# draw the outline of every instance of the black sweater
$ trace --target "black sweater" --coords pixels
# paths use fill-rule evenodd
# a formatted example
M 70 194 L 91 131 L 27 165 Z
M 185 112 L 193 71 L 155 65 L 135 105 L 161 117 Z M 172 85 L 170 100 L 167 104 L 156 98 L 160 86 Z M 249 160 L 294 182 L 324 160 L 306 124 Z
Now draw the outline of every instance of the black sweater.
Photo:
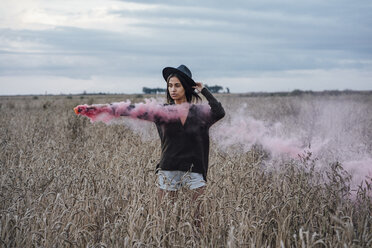
M 161 159 L 157 166 L 157 169 L 173 171 L 173 170 L 197 172 L 203 175 L 205 181 L 206 179 L 208 169 L 209 147 L 209 128 L 216 122 L 225 116 L 225 112 L 222 106 L 209 91 L 207 88 L 203 88 L 201 92 L 207 99 L 211 109 L 206 112 L 205 107 L 199 104 L 191 104 L 189 110 L 185 123 L 182 125 L 181 120 L 178 118 L 174 120 L 161 120 L 161 118 L 152 118 L 146 113 L 136 118 L 154 121 L 156 125 L 161 141 Z M 132 105 L 128 108 L 128 112 L 120 114 L 122 115 L 129 115 L 130 111 L 134 110 L 136 106 Z
M 210 114 L 206 114 L 201 110 L 200 105 L 194 104 L 190 105 L 189 113 L 183 126 L 180 119 L 175 121 L 167 122 L 156 121 L 155 123 L 161 140 L 162 153 L 160 162 L 157 167 L 163 170 L 175 170 L 196 172 L 202 174 L 205 181 L 208 169 L 209 147 L 209 127 L 225 116 L 225 112 L 222 106 L 206 88 L 203 88 L 201 92 L 206 98 L 211 108 Z

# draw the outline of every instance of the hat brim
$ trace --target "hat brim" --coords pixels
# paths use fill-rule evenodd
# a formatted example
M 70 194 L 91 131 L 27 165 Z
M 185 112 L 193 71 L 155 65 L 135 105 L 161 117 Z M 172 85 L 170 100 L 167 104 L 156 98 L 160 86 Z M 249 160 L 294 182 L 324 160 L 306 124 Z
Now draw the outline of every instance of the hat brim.
M 185 81 L 191 86 L 196 86 L 196 85 L 195 81 L 186 74 L 185 73 L 181 71 L 176 68 L 171 67 L 167 67 L 163 69 L 162 73 L 165 80 L 166 81 L 168 77 L 172 74 L 176 73 L 182 76 Z

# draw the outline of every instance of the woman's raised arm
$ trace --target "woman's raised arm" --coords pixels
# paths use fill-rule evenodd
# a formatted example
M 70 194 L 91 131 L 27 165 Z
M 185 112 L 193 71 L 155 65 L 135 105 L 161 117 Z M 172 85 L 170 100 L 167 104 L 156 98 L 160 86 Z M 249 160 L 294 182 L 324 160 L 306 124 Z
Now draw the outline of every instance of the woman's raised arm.
M 225 116 L 225 111 L 221 103 L 217 101 L 217 100 L 212 94 L 205 86 L 201 91 L 201 92 L 206 98 L 211 108 L 211 115 L 210 119 L 209 124 L 212 125 L 216 122 L 221 119 Z

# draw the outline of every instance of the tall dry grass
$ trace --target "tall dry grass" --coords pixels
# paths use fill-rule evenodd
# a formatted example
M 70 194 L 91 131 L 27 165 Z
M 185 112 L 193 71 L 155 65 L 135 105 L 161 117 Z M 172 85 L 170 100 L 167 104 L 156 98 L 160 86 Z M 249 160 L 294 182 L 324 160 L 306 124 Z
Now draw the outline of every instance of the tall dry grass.
M 1 137 L 0 150 L 1 191 L 0 198 L 0 247 L 372 247 L 372 207 L 368 189 L 361 189 L 351 198 L 348 175 L 336 161 L 330 161 L 329 170 L 323 174 L 314 168 L 314 158 L 309 154 L 303 154 L 301 161 L 287 160 L 275 169 L 267 170 L 263 165 L 264 153 L 257 148 L 245 153 L 219 151 L 215 143 L 211 144 L 208 183 L 205 194 L 201 197 L 202 225 L 198 228 L 193 218 L 196 203 L 190 201 L 190 192 L 182 190 L 176 199 L 165 198 L 163 202 L 157 202 L 154 169 L 160 155 L 160 142 L 156 139 L 144 140 L 125 125 L 90 124 L 88 119 L 75 116 L 72 110 L 75 105 L 87 102 L 103 103 L 123 100 L 127 98 L 87 98 L 55 96 L 51 97 L 41 96 L 36 99 L 31 97 L 1 97 L 0 102 L 0 133 Z M 296 113 L 294 102 L 300 100 L 266 99 L 266 101 L 285 101 L 280 104 L 272 104 L 278 108 L 272 115 L 280 113 L 283 119 Z M 263 104 L 261 99 L 236 99 L 232 96 L 220 98 L 229 112 L 235 101 L 246 101 L 253 106 Z M 152 126 L 150 131 L 157 132 Z

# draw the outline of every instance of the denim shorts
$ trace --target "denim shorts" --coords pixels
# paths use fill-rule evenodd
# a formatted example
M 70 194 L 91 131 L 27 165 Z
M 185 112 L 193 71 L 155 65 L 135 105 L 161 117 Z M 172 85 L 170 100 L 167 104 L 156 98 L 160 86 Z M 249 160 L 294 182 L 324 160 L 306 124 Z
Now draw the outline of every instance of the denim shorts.
M 186 171 L 175 171 L 159 170 L 158 173 L 158 186 L 160 189 L 172 191 L 176 191 L 180 189 L 182 187 L 186 187 L 192 190 L 192 189 L 196 189 L 202 187 L 206 185 L 206 183 L 201 173 L 190 172 Z

